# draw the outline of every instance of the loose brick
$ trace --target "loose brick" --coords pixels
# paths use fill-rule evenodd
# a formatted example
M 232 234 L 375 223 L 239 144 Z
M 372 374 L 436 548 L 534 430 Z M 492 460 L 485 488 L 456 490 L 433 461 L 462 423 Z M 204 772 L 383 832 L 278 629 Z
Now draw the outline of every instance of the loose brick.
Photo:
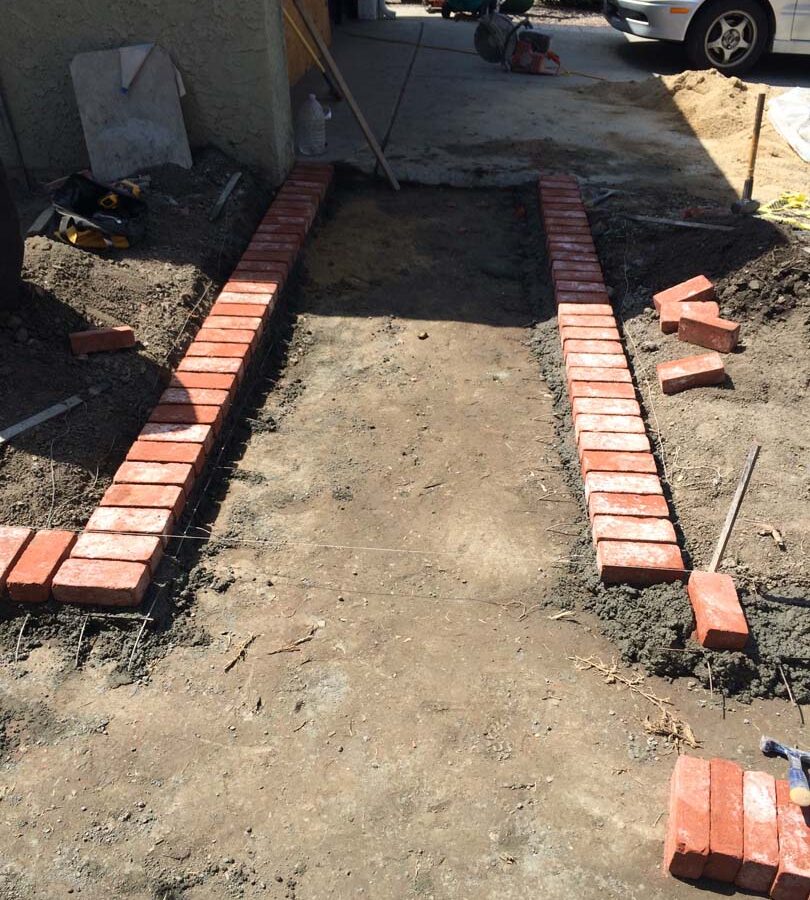
M 215 435 L 219 433 L 223 419 L 222 407 L 190 404 L 160 404 L 152 410 L 149 419 L 150 423 L 201 424 L 212 425 Z
M 627 363 L 624 354 L 582 353 L 569 353 L 566 357 L 565 361 L 568 368 L 578 367 L 579 368 L 613 368 L 627 370 Z
M 589 450 L 628 452 L 651 452 L 649 440 L 646 434 L 628 433 L 584 432 L 579 436 L 578 447 L 580 455 Z
M 681 754 L 676 761 L 670 784 L 669 816 L 665 841 L 664 866 L 673 875 L 680 878 L 697 879 L 701 877 L 709 854 L 710 838 L 710 763 L 706 760 Z
M 684 565 L 679 547 L 675 544 L 603 540 L 597 544 L 597 567 L 602 581 L 607 584 L 629 584 L 635 586 L 644 586 L 683 580 L 685 576 Z
M 113 327 L 70 333 L 69 338 L 73 355 L 78 355 L 132 348 L 135 344 L 135 335 L 133 329 L 128 326 Z
M 731 353 L 736 347 L 738 342 L 741 324 L 718 317 L 701 317 L 685 314 L 681 317 L 678 329 L 678 340 L 725 353 Z
M 564 344 L 564 356 L 566 357 L 572 353 L 599 353 L 612 355 L 616 355 L 624 357 L 624 351 L 622 345 L 619 341 L 582 339 L 572 339 Z
M 588 500 L 588 509 L 591 522 L 596 515 L 622 515 L 643 517 L 664 518 L 669 517 L 669 511 L 664 495 L 650 494 L 641 495 L 632 494 L 592 493 Z
M 729 760 L 715 758 L 710 761 L 710 849 L 709 856 L 703 871 L 703 877 L 727 883 L 733 883 L 742 863 L 743 853 L 743 770 L 735 763 Z
M 241 298 L 239 302 L 218 300 L 211 309 L 210 313 L 210 317 L 246 317 L 258 319 L 260 323 L 264 324 L 267 306 L 259 304 L 240 302 L 249 299 L 241 295 L 233 295 Z
M 30 528 L 11 526 L 0 526 L 0 592 L 4 588 L 9 573 L 32 538 L 34 533 Z
M 186 388 L 170 387 L 165 390 L 160 398 L 160 404 L 186 404 L 208 406 L 221 406 L 224 414 L 229 407 L 231 399 L 229 391 L 203 388 Z
M 258 333 L 254 330 L 237 329 L 233 328 L 202 327 L 196 336 L 195 343 L 214 344 L 222 343 L 243 344 L 247 345 L 252 352 L 258 342 Z M 216 324 L 209 322 L 210 326 Z
M 572 402 L 572 409 L 575 416 L 582 414 L 614 416 L 632 416 L 637 417 L 642 414 L 638 402 L 634 399 L 600 398 L 574 398 Z
M 687 302 L 681 303 L 669 302 L 662 305 L 660 312 L 660 331 L 666 334 L 677 333 L 681 317 L 685 315 L 696 316 L 715 317 L 719 316 L 719 305 L 715 302 Z
M 192 443 L 202 445 L 207 453 L 211 449 L 214 436 L 212 426 L 204 424 L 146 423 L 139 435 L 139 441 Z
M 195 373 L 220 374 L 231 374 L 236 376 L 240 382 L 244 375 L 244 360 L 239 358 L 207 357 L 190 357 L 186 356 L 179 363 L 175 374 L 188 372 Z
M 209 343 L 198 340 L 194 340 L 189 346 L 186 352 L 186 358 L 198 358 L 202 357 L 215 358 L 219 358 L 248 359 L 251 351 L 250 344 L 234 344 L 221 342 L 217 343 Z
M 186 463 L 192 465 L 197 475 L 202 471 L 205 461 L 205 451 L 202 444 L 194 443 L 164 443 L 153 441 L 144 441 L 138 440 L 133 443 L 127 453 L 126 460 L 132 462 L 177 463 Z
M 572 402 L 577 398 L 598 398 L 635 399 L 635 389 L 631 383 L 613 382 L 571 381 L 568 386 L 569 397 Z
M 715 299 L 715 288 L 712 282 L 704 276 L 700 275 L 653 295 L 653 300 L 655 307 L 659 312 L 662 304 L 668 302 L 681 302 L 690 300 L 697 301 L 710 301 Z
M 212 312 L 201 324 L 201 332 L 234 331 L 242 335 L 242 342 L 248 343 L 263 330 L 263 317 L 253 315 L 240 315 L 236 313 L 216 313 Z
M 612 341 L 620 341 L 620 336 L 618 330 L 614 327 L 593 328 L 573 326 L 566 326 L 560 329 L 561 342 L 565 345 L 566 341 L 573 340 L 589 340 Z
M 172 532 L 174 521 L 171 511 L 167 509 L 119 507 L 98 507 L 91 516 L 86 527 L 87 532 L 110 532 L 115 533 L 156 535 L 165 540 Z
M 139 563 L 147 565 L 151 573 L 155 573 L 163 554 L 163 546 L 161 538 L 156 536 L 116 534 L 96 532 L 84 532 L 79 537 L 71 552 L 71 558 L 122 561 Z
M 235 394 L 238 382 L 237 374 L 206 372 L 187 372 L 179 371 L 172 374 L 169 384 L 169 388 L 211 389 L 227 391 L 232 400 Z
M 194 483 L 195 472 L 193 466 L 188 463 L 123 462 L 113 477 L 113 482 L 124 484 L 172 485 L 180 487 L 186 496 L 190 493 Z
M 739 602 L 733 579 L 728 575 L 715 572 L 704 572 L 695 570 L 690 576 L 688 584 L 688 594 L 695 615 L 697 639 L 701 645 L 713 649 L 742 649 L 747 642 L 749 633 L 744 613 Z
M 558 308 L 558 328 L 569 327 L 615 328 L 617 323 L 611 313 L 595 314 L 587 312 L 575 313 L 570 312 L 571 305 L 566 303 L 566 312 L 559 312 L 562 306 Z M 583 310 L 590 306 L 583 304 Z
M 52 588 L 55 599 L 60 602 L 71 604 L 128 607 L 138 606 L 142 600 L 151 579 L 149 566 L 141 563 L 104 560 L 72 558 L 64 562 L 55 577 Z
M 606 415 L 581 413 L 574 416 L 574 426 L 577 439 L 584 433 L 592 432 L 603 433 L 646 434 L 646 429 L 643 421 L 640 416 L 630 415 Z
M 592 521 L 592 535 L 595 545 L 601 540 L 610 540 L 677 544 L 677 538 L 673 525 L 667 518 L 601 515 L 595 515 Z
M 597 382 L 618 382 L 632 384 L 632 379 L 628 368 L 615 368 L 584 366 L 575 366 L 569 365 L 567 368 L 567 379 L 569 383 L 578 381 Z
M 601 472 L 589 472 L 584 478 L 586 502 L 592 493 L 619 493 L 643 495 L 648 494 L 664 494 L 658 474 Z
M 810 828 L 808 811 L 790 801 L 788 781 L 777 780 L 776 785 L 777 807 L 777 820 L 779 844 L 779 863 L 776 876 L 770 892 L 771 900 L 807 900 L 810 889 Z
M 102 496 L 99 507 L 120 507 L 145 508 L 169 510 L 176 520 L 180 515 L 185 505 L 185 496 L 181 487 L 174 485 L 113 483 Z
M 659 364 L 656 369 L 662 391 L 666 394 L 674 394 L 687 389 L 722 384 L 725 380 L 725 369 L 721 358 L 716 352 L 684 358 Z
M 638 452 L 604 451 L 587 450 L 581 454 L 580 463 L 583 478 L 590 472 L 623 472 L 657 474 L 655 459 L 650 453 Z
M 774 778 L 769 774 L 757 771 L 745 771 L 743 775 L 743 806 L 744 822 L 743 833 L 744 843 L 743 862 L 735 880 L 736 885 L 746 890 L 759 893 L 769 893 L 778 869 L 779 855 L 776 803 L 776 787 Z
M 28 543 L 8 575 L 6 585 L 9 595 L 14 602 L 35 603 L 46 602 L 50 597 L 53 578 L 63 561 L 67 558 L 76 539 L 75 533 L 62 530 L 43 530 L 37 532 Z

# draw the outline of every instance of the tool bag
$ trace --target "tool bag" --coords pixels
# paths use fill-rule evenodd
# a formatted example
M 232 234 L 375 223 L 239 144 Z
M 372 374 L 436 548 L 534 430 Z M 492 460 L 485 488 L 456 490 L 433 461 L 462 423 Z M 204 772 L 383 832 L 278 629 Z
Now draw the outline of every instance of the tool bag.
M 57 218 L 55 238 L 85 249 L 103 250 L 108 249 L 126 249 L 139 241 L 145 234 L 147 205 L 140 197 L 140 188 L 132 182 L 123 181 L 111 185 L 99 183 L 84 175 L 76 173 L 70 176 L 53 193 L 52 202 Z

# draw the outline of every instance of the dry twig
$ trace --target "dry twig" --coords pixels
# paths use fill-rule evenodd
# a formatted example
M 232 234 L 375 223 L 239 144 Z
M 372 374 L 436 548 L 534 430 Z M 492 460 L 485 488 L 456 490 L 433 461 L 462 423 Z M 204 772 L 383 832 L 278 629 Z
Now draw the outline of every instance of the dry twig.
M 245 658 L 246 652 L 251 645 L 260 635 L 250 635 L 242 645 L 234 657 L 225 665 L 224 670 L 225 673 L 229 672 L 237 663 Z

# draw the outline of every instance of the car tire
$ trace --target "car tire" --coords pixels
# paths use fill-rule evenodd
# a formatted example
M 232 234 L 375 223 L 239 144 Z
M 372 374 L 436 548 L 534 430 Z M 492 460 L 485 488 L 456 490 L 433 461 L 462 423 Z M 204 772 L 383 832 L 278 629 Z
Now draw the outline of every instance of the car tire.
M 449 3 L 445 2 L 441 8 L 441 15 L 443 19 L 449 19 L 451 15 L 451 9 Z
M 697 69 L 714 68 L 726 76 L 735 76 L 745 73 L 755 65 L 767 48 L 770 37 L 770 28 L 768 18 L 763 8 L 754 0 L 713 0 L 701 7 L 690 25 L 685 42 L 686 50 L 692 66 Z

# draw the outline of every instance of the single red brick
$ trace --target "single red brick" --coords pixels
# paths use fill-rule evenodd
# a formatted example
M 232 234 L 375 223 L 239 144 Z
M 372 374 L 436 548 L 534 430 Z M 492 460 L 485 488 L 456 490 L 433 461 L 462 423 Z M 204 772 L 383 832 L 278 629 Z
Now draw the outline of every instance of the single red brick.
M 561 236 L 547 235 L 546 244 L 550 252 L 554 250 L 568 252 L 584 252 L 596 254 L 595 244 L 590 236 L 579 236 L 574 238 Z
M 581 313 L 574 313 L 570 312 L 571 304 L 566 305 L 566 311 L 561 313 L 558 307 L 558 327 L 562 328 L 571 326 L 576 327 L 590 327 L 607 328 L 616 327 L 616 322 L 613 316 L 607 313 L 601 314 L 593 314 L 585 312 Z M 588 308 L 583 304 L 583 309 Z
M 63 561 L 67 558 L 76 539 L 76 533 L 62 530 L 43 530 L 37 532 L 29 542 L 8 575 L 6 585 L 9 595 L 15 602 L 38 603 L 46 602 L 50 597 L 53 578 Z
M 221 406 L 212 406 L 189 404 L 160 404 L 152 410 L 148 421 L 158 423 L 203 424 L 213 426 L 215 434 L 219 433 L 223 419 L 223 414 Z
M 544 220 L 550 219 L 563 221 L 580 222 L 587 226 L 588 220 L 587 215 L 583 208 L 575 209 L 568 209 L 564 207 L 556 207 L 551 204 L 543 204 Z
M 551 269 L 555 285 L 558 281 L 569 282 L 584 282 L 594 284 L 600 287 L 604 287 L 604 280 L 601 269 L 598 265 L 585 263 L 576 263 L 568 261 L 553 261 Z
M 278 291 L 272 286 L 263 285 L 257 286 L 252 284 L 248 289 L 232 290 L 228 287 L 234 283 L 229 282 L 217 298 L 217 303 L 229 304 L 233 303 L 238 304 L 248 303 L 254 305 L 260 305 L 265 307 L 265 314 L 270 311 L 276 302 Z
M 185 495 L 189 494 L 193 486 L 195 474 L 193 465 L 186 463 L 123 462 L 112 478 L 114 483 L 131 484 L 166 485 L 172 485 L 180 487 Z
M 295 236 L 299 238 L 303 241 L 309 231 L 304 221 L 300 224 L 273 222 L 263 221 L 255 231 L 255 236 L 258 237 L 263 235 L 267 236 L 287 234 Z
M 743 804 L 744 822 L 743 833 L 744 845 L 743 862 L 734 883 L 743 889 L 759 893 L 769 893 L 778 869 L 779 855 L 776 803 L 776 787 L 774 778 L 769 774 L 757 771 L 745 771 L 743 775 Z
M 547 212 L 560 209 L 573 209 L 583 211 L 585 209 L 580 195 L 576 192 L 541 191 L 542 207 L 543 211 Z
M 270 290 L 275 294 L 282 288 L 286 280 L 284 273 L 280 270 L 260 279 L 244 275 L 238 276 L 227 282 L 222 293 L 218 296 L 221 302 L 224 296 L 236 294 L 247 295 L 255 294 L 265 296 Z
M 221 390 L 227 391 L 232 400 L 235 394 L 238 382 L 237 375 L 235 374 L 208 372 L 185 372 L 179 371 L 172 374 L 169 384 L 169 388 L 197 388 Z
M 599 366 L 571 366 L 569 365 L 567 369 L 567 377 L 569 384 L 577 381 L 600 382 L 615 382 L 632 383 L 632 379 L 628 368 L 611 368 Z
M 572 402 L 572 409 L 575 416 L 582 414 L 613 416 L 627 416 L 640 417 L 641 411 L 638 402 L 634 399 L 575 398 Z
M 728 575 L 715 572 L 696 571 L 692 572 L 688 585 L 688 594 L 695 615 L 697 639 L 701 645 L 713 649 L 742 649 L 748 641 L 748 629 L 744 613 L 739 602 L 733 579 Z
M 675 877 L 693 879 L 701 878 L 709 854 L 710 838 L 710 763 L 706 760 L 682 755 L 677 758 L 671 779 L 670 788 L 669 816 L 665 841 L 664 866 Z
M 737 764 L 729 760 L 714 758 L 710 762 L 710 853 L 703 872 L 703 877 L 727 883 L 733 883 L 742 863 L 743 853 L 743 772 Z
M 643 421 L 640 416 L 624 415 L 576 414 L 574 418 L 575 434 L 578 440 L 582 434 L 590 432 L 605 433 L 646 434 L 646 429 Z
M 669 518 L 669 510 L 664 495 L 650 494 L 641 495 L 632 494 L 591 493 L 588 502 L 589 515 L 591 522 L 596 515 L 623 515 L 643 517 Z
M 300 227 L 304 229 L 304 235 L 309 231 L 310 223 L 308 217 L 299 215 L 291 215 L 287 214 L 279 207 L 271 206 L 270 210 L 264 218 L 257 232 L 262 226 L 271 225 L 284 225 Z
M 624 351 L 622 345 L 619 341 L 582 339 L 570 339 L 564 345 L 564 358 L 573 353 L 598 353 L 613 355 L 618 355 L 624 357 Z
M 682 303 L 670 302 L 663 304 L 660 311 L 660 329 L 663 334 L 678 333 L 680 321 L 683 315 L 714 317 L 719 316 L 719 305 L 714 301 L 700 302 L 687 302 Z
M 592 522 L 593 540 L 595 544 L 602 540 L 609 540 L 677 544 L 677 537 L 673 526 L 669 518 L 655 517 L 620 516 L 608 515 L 594 515 Z
M 195 373 L 220 374 L 228 374 L 235 375 L 240 382 L 244 374 L 244 360 L 239 358 L 190 357 L 186 356 L 179 363 L 175 374 L 188 372 Z
M 654 458 L 651 453 L 639 452 L 603 451 L 589 450 L 582 453 L 580 462 L 583 478 L 590 472 L 624 472 L 658 474 Z
M 614 327 L 593 328 L 573 326 L 566 326 L 560 329 L 561 342 L 565 345 L 567 341 L 591 340 L 606 341 L 620 341 L 620 336 L 618 330 Z
M 154 508 L 106 507 L 98 507 L 91 516 L 86 527 L 87 532 L 110 532 L 115 533 L 156 535 L 164 539 L 171 534 L 174 523 L 174 518 L 170 510 Z
M 599 292 L 603 288 L 604 282 L 600 280 L 595 282 L 586 279 L 580 280 L 568 281 L 560 279 L 555 281 L 555 285 L 558 291 L 564 291 L 570 293 L 591 293 L 595 291 Z
M 243 317 L 258 318 L 260 322 L 264 322 L 266 311 L 266 307 L 259 304 L 226 301 L 218 300 L 211 309 L 210 313 L 210 317 Z M 242 300 L 248 299 L 241 295 L 234 295 L 241 297 Z
M 258 343 L 258 333 L 254 330 L 223 328 L 205 327 L 200 329 L 195 337 L 194 344 L 218 345 L 222 344 L 247 345 L 251 352 Z
M 5 587 L 7 576 L 32 538 L 34 533 L 31 529 L 17 526 L 0 526 L 0 592 Z
M 792 802 L 789 795 L 789 784 L 779 779 L 776 783 L 777 809 L 777 821 L 779 845 L 779 863 L 776 876 L 771 889 L 770 897 L 774 900 L 807 900 L 810 890 L 810 825 L 807 811 Z
M 132 535 L 95 532 L 84 532 L 79 537 L 71 552 L 71 558 L 113 560 L 146 564 L 152 573 L 156 571 L 163 554 L 163 545 L 160 537 L 147 535 Z
M 609 301 L 609 296 L 605 289 L 599 289 L 594 285 L 594 289 L 587 292 L 576 292 L 562 291 L 557 288 L 555 290 L 555 301 L 558 306 L 564 304 L 607 304 Z
M 233 283 L 248 284 L 257 284 L 262 286 L 284 284 L 288 275 L 288 267 L 281 263 L 246 262 L 238 264 L 232 273 Z
M 72 351 L 74 355 L 78 355 L 132 348 L 135 344 L 135 335 L 133 329 L 128 326 L 112 327 L 71 333 L 69 337 Z
M 214 436 L 212 426 L 207 424 L 147 423 L 141 431 L 138 438 L 140 441 L 189 443 L 202 445 L 207 453 L 211 448 Z
M 591 450 L 604 451 L 649 453 L 651 449 L 647 434 L 630 433 L 584 432 L 580 436 L 578 442 L 578 448 L 580 456 L 586 451 Z
M 285 202 L 305 202 L 310 204 L 317 210 L 319 206 L 323 188 L 322 185 L 314 184 L 309 187 L 300 184 L 296 185 L 286 182 L 279 190 L 275 199 Z
M 187 463 L 193 466 L 197 475 L 202 471 L 205 461 L 205 451 L 202 444 L 194 443 L 164 443 L 153 441 L 144 441 L 138 440 L 133 443 L 127 453 L 126 460 L 132 462 L 179 463 Z
M 635 586 L 644 586 L 681 580 L 685 578 L 684 564 L 679 547 L 675 544 L 624 541 L 602 540 L 597 545 L 597 567 L 602 581 L 607 584 L 629 584 Z
M 260 235 L 252 239 L 246 248 L 245 252 L 283 251 L 294 254 L 298 252 L 302 244 L 301 238 L 291 235 Z
M 160 398 L 160 404 L 184 404 L 208 406 L 220 406 L 226 412 L 230 404 L 230 396 L 229 391 L 203 388 L 181 388 L 171 387 L 164 391 Z
M 322 199 L 326 194 L 328 181 L 308 180 L 304 178 L 297 179 L 291 177 L 285 182 L 284 187 L 289 187 L 307 191 L 307 192 L 317 196 Z
M 684 314 L 680 320 L 678 331 L 678 340 L 728 354 L 734 350 L 738 343 L 740 328 L 740 324 L 735 322 L 717 317 L 702 317 Z
M 588 398 L 602 398 L 635 399 L 635 390 L 632 383 L 612 382 L 570 381 L 568 387 L 569 398 L 573 402 L 577 397 Z
M 649 494 L 664 494 L 658 474 L 605 472 L 590 472 L 584 478 L 586 502 L 592 493 L 618 493 L 644 495 Z
M 656 310 L 660 311 L 660 307 L 664 303 L 672 301 L 682 302 L 687 300 L 700 301 L 709 301 L 715 299 L 715 287 L 709 279 L 702 275 L 688 280 L 653 295 L 653 300 Z
M 568 241 L 573 241 L 580 240 L 585 243 L 590 237 L 590 231 L 586 226 L 582 227 L 578 227 L 557 221 L 552 221 L 546 220 L 545 225 L 547 234 L 553 239 Z
M 552 268 L 556 265 L 560 265 L 564 267 L 568 264 L 579 265 L 586 265 L 601 270 L 598 256 L 594 253 L 582 252 L 571 252 L 563 250 L 551 249 L 548 254 L 550 260 L 552 264 Z
M 294 202 L 286 200 L 282 201 L 274 201 L 270 208 L 270 213 L 275 216 L 287 216 L 297 218 L 305 219 L 308 229 L 314 221 L 316 211 L 314 205 L 304 202 Z
M 200 331 L 211 332 L 235 332 L 242 337 L 240 342 L 249 343 L 263 331 L 263 317 L 217 314 L 212 314 L 203 321 Z M 235 336 L 231 333 L 228 337 L 232 341 Z
M 251 351 L 250 344 L 230 343 L 221 342 L 215 343 L 209 343 L 195 339 L 186 350 L 186 358 L 216 358 L 223 359 L 227 358 L 248 361 Z
M 185 504 L 185 496 L 182 488 L 176 485 L 115 483 L 110 486 L 102 497 L 100 503 L 100 507 L 117 507 L 148 508 L 164 510 L 169 510 L 176 519 L 181 514 Z
M 611 368 L 627 370 L 627 362 L 624 354 L 588 353 L 568 353 L 565 358 L 565 363 L 568 368 L 576 367 L 581 368 Z
M 261 267 L 265 264 L 283 264 L 291 267 L 296 255 L 295 251 L 290 249 L 272 250 L 248 249 L 243 254 L 240 260 L 240 266 L 244 264 L 246 268 L 255 269 L 261 271 Z
M 55 599 L 59 602 L 86 605 L 130 607 L 139 605 L 149 585 L 151 578 L 149 567 L 143 563 L 92 559 L 71 558 L 64 562 L 54 579 L 52 588 Z
M 721 357 L 715 352 L 707 354 L 689 357 L 658 364 L 656 370 L 662 391 L 666 394 L 674 394 L 690 388 L 722 384 L 725 380 L 725 370 Z

